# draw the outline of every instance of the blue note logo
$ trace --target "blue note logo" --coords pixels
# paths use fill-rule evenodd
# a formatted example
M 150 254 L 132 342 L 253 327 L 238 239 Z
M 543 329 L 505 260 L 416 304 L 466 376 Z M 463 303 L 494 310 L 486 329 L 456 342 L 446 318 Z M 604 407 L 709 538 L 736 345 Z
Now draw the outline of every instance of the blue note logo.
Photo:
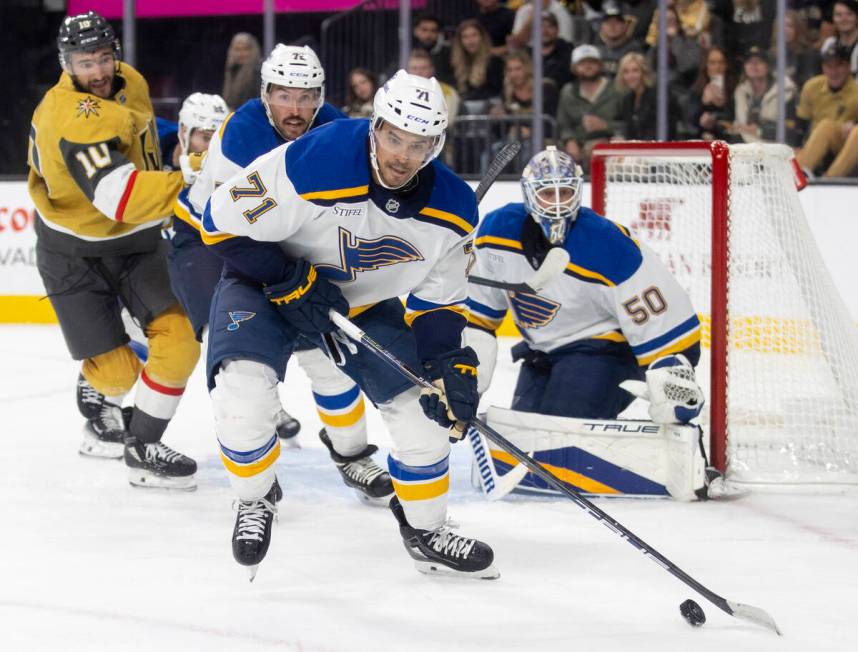
M 509 292 L 510 303 L 517 323 L 524 328 L 538 328 L 546 326 L 554 319 L 560 307 L 559 303 L 535 294 L 519 292 Z
M 238 330 L 241 322 L 249 320 L 256 316 L 256 313 L 247 311 L 230 311 L 228 315 L 232 322 L 227 327 L 227 331 L 233 332 Z
M 334 281 L 345 282 L 354 281 L 357 273 L 376 270 L 382 267 L 402 263 L 424 260 L 423 256 L 412 244 L 401 238 L 390 235 L 371 240 L 354 236 L 346 229 L 339 227 L 340 265 L 316 264 L 316 269 L 319 275 Z

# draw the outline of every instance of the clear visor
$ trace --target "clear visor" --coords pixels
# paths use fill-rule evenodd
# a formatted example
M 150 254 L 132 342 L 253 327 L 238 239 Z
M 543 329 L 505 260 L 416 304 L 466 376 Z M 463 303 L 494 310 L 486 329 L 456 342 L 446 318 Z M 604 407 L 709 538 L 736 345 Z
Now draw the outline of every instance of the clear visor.
M 401 161 L 411 165 L 423 166 L 437 155 L 437 150 L 442 142 L 443 135 L 431 136 L 423 136 L 410 133 L 400 129 L 388 127 L 382 128 L 382 121 L 378 121 L 378 126 L 373 129 L 374 143 L 377 153 L 381 153 L 385 159 L 389 158 L 395 161 Z
M 322 102 L 321 89 L 317 88 L 295 88 L 274 86 L 270 86 L 266 94 L 267 101 L 270 106 L 281 107 L 289 107 L 299 109 L 318 109 Z

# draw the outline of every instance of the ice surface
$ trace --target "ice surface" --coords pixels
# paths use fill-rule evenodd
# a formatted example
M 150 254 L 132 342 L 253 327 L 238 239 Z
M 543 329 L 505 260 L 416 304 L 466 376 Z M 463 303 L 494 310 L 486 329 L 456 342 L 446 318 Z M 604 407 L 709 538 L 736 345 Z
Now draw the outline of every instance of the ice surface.
M 270 550 L 253 585 L 231 556 L 230 539 L 234 521 L 229 486 L 217 455 L 201 368 L 197 371 L 164 441 L 199 460 L 198 491 L 187 494 L 130 488 L 122 462 L 86 459 L 77 454 L 81 423 L 73 398 L 78 365 L 68 358 L 58 327 L 49 326 L 0 326 L 0 409 L 5 466 L 0 478 L 0 649 L 9 651 L 230 650 L 518 650 L 671 651 L 858 650 L 858 492 L 832 495 L 755 495 L 727 503 L 682 504 L 664 500 L 602 500 L 602 507 L 702 583 L 728 599 L 766 608 L 784 632 L 783 638 L 721 612 L 564 499 L 486 501 L 468 485 L 469 452 L 462 444 L 453 451 L 452 515 L 463 524 L 461 530 L 493 545 L 501 578 L 495 582 L 430 578 L 416 573 L 402 546 L 393 518 L 385 509 L 364 506 L 343 486 L 315 434 L 320 426 L 305 376 L 292 362 L 284 392 L 287 408 L 303 423 L 301 451 L 285 450 L 277 467 L 286 494 Z M 507 406 L 515 372 L 502 350 L 497 382 L 489 399 Z M 707 613 L 706 626 L 692 630 L 679 615 L 678 604 L 691 596 Z M 368 410 L 372 439 L 385 450 L 391 442 L 376 412 Z

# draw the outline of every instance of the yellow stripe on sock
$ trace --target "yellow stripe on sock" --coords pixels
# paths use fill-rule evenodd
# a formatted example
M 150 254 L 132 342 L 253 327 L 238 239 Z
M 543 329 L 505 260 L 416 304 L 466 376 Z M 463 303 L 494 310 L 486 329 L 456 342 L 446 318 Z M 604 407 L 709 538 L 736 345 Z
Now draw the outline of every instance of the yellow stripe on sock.
M 323 423 L 332 427 L 348 427 L 354 425 L 364 416 L 365 408 L 363 397 L 361 397 L 358 403 L 353 409 L 346 413 L 342 414 L 327 414 L 317 407 L 317 411 Z
M 221 452 L 221 459 L 226 469 L 233 474 L 243 478 L 247 478 L 259 474 L 271 466 L 278 459 L 280 452 L 280 444 L 279 438 L 275 445 L 269 453 L 261 459 L 251 464 L 246 465 L 238 464 L 228 458 Z
M 443 477 L 437 479 L 431 482 L 419 484 L 403 484 L 394 479 L 392 482 L 397 496 L 400 500 L 409 501 L 426 500 L 436 498 L 443 495 L 449 491 L 449 474 L 445 473 Z

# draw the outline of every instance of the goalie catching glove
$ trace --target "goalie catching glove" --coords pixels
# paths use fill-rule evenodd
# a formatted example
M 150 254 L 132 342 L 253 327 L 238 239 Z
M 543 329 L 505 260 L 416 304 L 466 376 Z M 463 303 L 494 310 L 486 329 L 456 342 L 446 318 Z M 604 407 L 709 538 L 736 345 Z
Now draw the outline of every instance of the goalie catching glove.
M 695 379 L 694 369 L 685 356 L 678 354 L 660 358 L 651 363 L 646 373 L 646 382 L 631 380 L 621 382 L 619 386 L 637 397 L 649 401 L 649 415 L 653 422 L 659 424 L 686 424 L 699 415 L 704 404 L 704 394 Z
M 419 401 L 425 415 L 445 428 L 451 428 L 451 441 L 463 439 L 468 421 L 475 417 L 479 399 L 477 388 L 477 367 L 479 363 L 476 353 L 470 346 L 450 351 L 424 363 L 425 375 L 433 384 L 433 389 L 425 388 L 421 390 Z
M 328 333 L 337 329 L 328 314 L 331 309 L 344 315 L 348 315 L 349 305 L 338 286 L 318 275 L 313 265 L 306 261 L 298 259 L 291 279 L 264 288 L 265 295 L 278 309 L 282 317 L 304 334 Z

